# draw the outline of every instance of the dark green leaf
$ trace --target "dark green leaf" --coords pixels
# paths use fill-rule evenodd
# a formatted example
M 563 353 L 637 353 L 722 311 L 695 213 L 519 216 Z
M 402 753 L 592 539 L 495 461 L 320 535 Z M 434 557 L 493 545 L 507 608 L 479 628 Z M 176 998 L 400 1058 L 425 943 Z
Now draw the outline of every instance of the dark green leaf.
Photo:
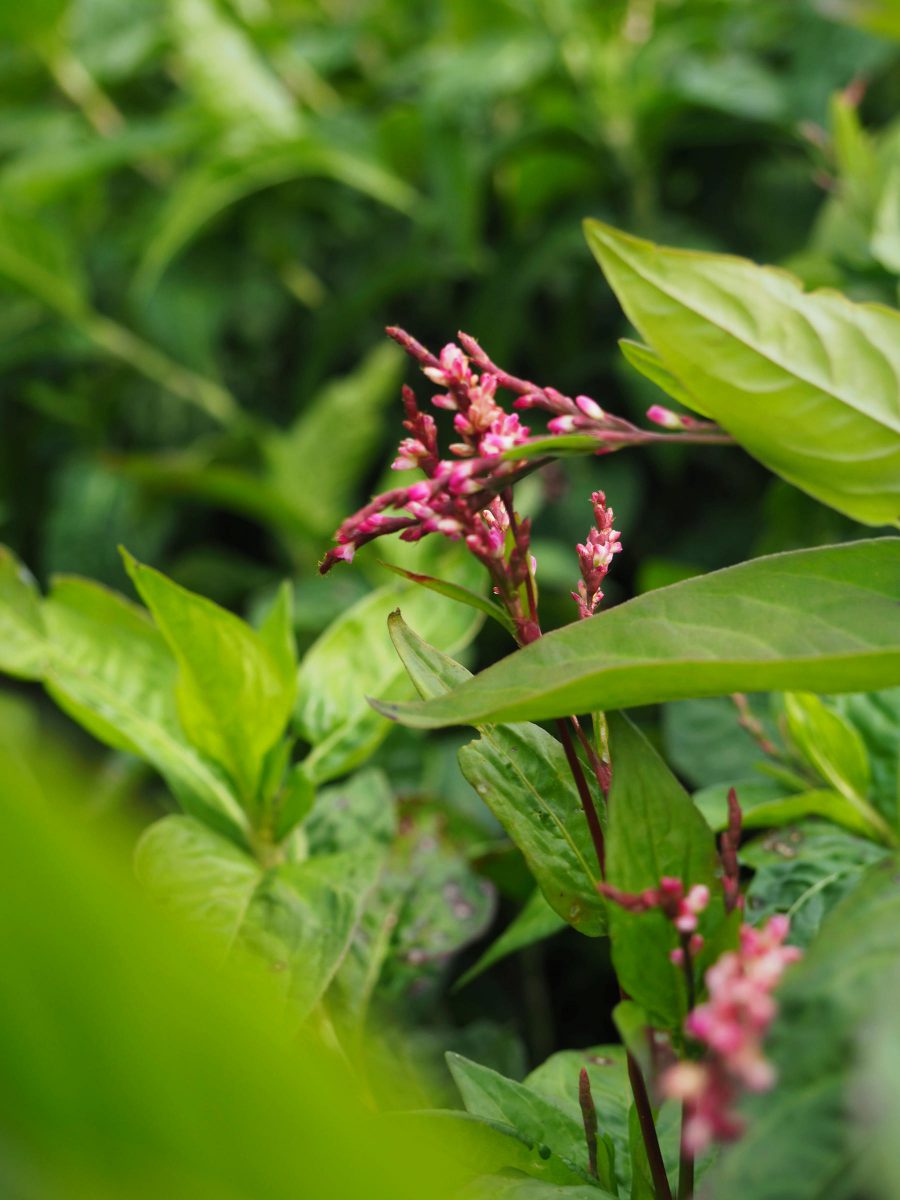
M 456 983 L 456 989 L 462 988 L 498 962 L 526 947 L 545 940 L 565 927 L 566 923 L 548 904 L 539 888 L 534 891 L 524 907 L 504 931 Z

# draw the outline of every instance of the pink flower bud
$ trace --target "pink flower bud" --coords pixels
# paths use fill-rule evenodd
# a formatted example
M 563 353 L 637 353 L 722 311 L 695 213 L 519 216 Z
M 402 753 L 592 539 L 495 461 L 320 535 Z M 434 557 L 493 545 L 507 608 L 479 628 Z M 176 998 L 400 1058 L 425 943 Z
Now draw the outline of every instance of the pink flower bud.
M 606 415 L 604 411 L 594 400 L 587 396 L 583 395 L 575 396 L 575 403 L 579 409 L 583 414 L 591 419 L 598 421 L 602 421 Z
M 675 431 L 679 431 L 685 428 L 684 422 L 680 416 L 671 410 L 661 405 L 653 405 L 647 411 L 646 415 L 649 420 L 667 429 Z
M 576 428 L 574 417 L 566 415 L 553 418 L 548 423 L 548 429 L 551 433 L 558 434 L 568 434 L 574 432 Z

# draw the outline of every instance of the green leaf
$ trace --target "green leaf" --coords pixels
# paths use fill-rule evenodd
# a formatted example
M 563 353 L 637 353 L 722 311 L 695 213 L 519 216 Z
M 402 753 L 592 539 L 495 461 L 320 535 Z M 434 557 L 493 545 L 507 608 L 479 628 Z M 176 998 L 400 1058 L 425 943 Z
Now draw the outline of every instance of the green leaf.
M 285 674 L 289 673 L 293 676 L 297 668 L 296 638 L 294 632 L 294 589 L 289 581 L 284 581 L 277 590 L 274 600 L 258 628 L 259 636 L 275 661 Z
M 877 692 L 835 697 L 830 700 L 830 706 L 851 722 L 863 739 L 871 767 L 873 783 L 872 799 L 881 812 L 891 820 L 897 820 L 900 806 L 900 687 Z
M 265 755 L 283 731 L 293 706 L 296 684 L 291 656 L 283 651 L 274 655 L 265 639 L 237 617 L 203 597 L 191 592 L 126 555 L 126 567 L 137 589 L 151 611 L 178 664 L 177 701 L 180 721 L 192 743 L 229 772 L 245 805 L 253 803 Z M 283 622 L 284 613 L 275 620 Z M 267 637 L 275 636 L 271 628 Z
M 454 1185 L 455 1200 L 459 1200 L 457 1189 L 460 1184 L 471 1182 L 473 1177 L 490 1172 L 510 1172 L 515 1179 L 533 1179 L 543 1184 L 561 1186 L 565 1197 L 570 1186 L 576 1185 L 575 1197 L 584 1185 L 584 1175 L 558 1156 L 542 1138 L 529 1139 L 508 1124 L 475 1117 L 465 1112 L 437 1110 L 383 1114 L 377 1125 L 390 1131 L 395 1142 L 417 1145 L 423 1136 L 445 1148 L 445 1154 L 455 1158 L 456 1178 L 447 1181 Z M 592 1188 L 591 1195 L 596 1200 L 604 1200 L 604 1192 Z
M 589 1181 L 586 1141 L 582 1123 L 526 1086 L 509 1079 L 490 1069 L 452 1053 L 447 1055 L 447 1062 L 468 1112 L 480 1118 L 511 1126 L 527 1141 L 543 1144 Z
M 41 678 L 46 657 L 46 635 L 41 614 L 40 597 L 32 577 L 8 548 L 0 545 L 0 670 L 15 677 L 32 680 Z
M 817 499 L 869 526 L 900 523 L 900 313 L 875 304 L 854 304 L 835 292 L 805 293 L 795 276 L 733 257 L 659 247 L 594 221 L 584 224 L 588 242 L 630 320 L 679 381 L 696 410 L 714 419 L 763 464 Z
M 410 582 L 425 588 L 482 612 L 498 622 L 510 635 L 515 636 L 515 627 L 507 612 L 498 605 L 482 595 L 448 581 L 438 579 L 428 575 L 414 572 L 387 562 L 380 562 L 380 565 Z
M 223 955 L 227 955 L 238 940 L 252 898 L 263 877 L 263 872 L 258 862 L 231 842 L 191 817 L 171 815 L 155 822 L 142 835 L 135 852 L 136 874 L 147 889 L 162 902 L 210 928 L 223 941 Z
M 317 640 L 302 660 L 299 673 L 299 699 L 295 717 L 300 734 L 314 746 L 306 764 L 307 774 L 319 784 L 355 768 L 371 754 L 390 730 L 390 724 L 370 706 L 366 697 L 383 697 L 409 688 L 403 666 L 398 661 L 384 627 L 389 613 L 400 603 L 425 638 L 450 653 L 466 646 L 481 624 L 481 616 L 451 601 L 405 585 L 393 585 L 373 591 L 339 616 Z M 481 582 L 482 569 L 476 562 L 454 556 L 450 559 L 462 578 L 477 587 Z
M 612 780 L 607 841 L 607 881 L 630 893 L 657 887 L 664 876 L 680 878 L 687 887 L 702 883 L 710 889 L 712 901 L 700 920 L 700 930 L 708 943 L 724 919 L 714 836 L 682 787 L 640 732 L 620 712 L 608 715 Z M 682 972 L 671 963 L 668 953 L 679 944 L 672 923 L 660 912 L 632 913 L 610 902 L 608 912 L 613 961 L 623 991 L 644 1008 L 651 1024 L 678 1034 L 688 1007 Z
M 585 818 L 561 744 L 536 725 L 479 725 L 481 737 L 459 751 L 461 771 L 518 847 L 550 907 L 565 921 L 589 936 L 597 936 L 605 930 L 605 906 L 595 888 L 601 876 Z M 468 677 L 466 670 L 419 639 L 396 612 L 389 620 L 391 635 L 401 659 L 421 696 L 436 696 Z
M 378 710 L 406 724 L 426 728 L 494 720 L 540 719 L 689 697 L 796 687 L 821 691 L 858 691 L 890 686 L 900 679 L 900 630 L 896 598 L 900 591 L 900 541 L 888 538 L 769 556 L 657 590 L 549 634 L 493 666 L 448 695 L 417 704 L 377 703 Z
M 251 900 L 242 931 L 242 943 L 265 959 L 279 975 L 292 1012 L 298 1021 L 305 1019 L 323 997 L 343 961 L 384 860 L 378 851 L 357 849 L 351 853 L 315 857 L 301 863 L 286 863 L 267 873 Z
M 734 783 L 739 779 L 751 776 L 764 756 L 758 742 L 739 723 L 739 713 L 730 696 L 679 701 L 665 705 L 662 715 L 662 726 L 665 757 L 672 767 L 692 785 L 702 787 L 723 782 Z M 770 705 L 766 696 L 747 697 L 752 716 L 764 725 L 766 735 L 776 744 L 780 739 L 778 732 L 770 718 Z
M 735 781 L 735 785 L 742 812 L 742 826 L 745 830 L 775 828 L 796 823 L 808 817 L 821 817 L 858 835 L 880 841 L 884 839 L 883 822 L 875 825 L 840 793 L 824 789 L 816 789 L 785 795 L 784 788 L 774 781 L 751 781 Z M 723 831 L 728 825 L 727 785 L 715 785 L 693 795 L 693 800 L 715 833 Z
M 172 34 L 188 83 L 207 112 L 222 124 L 232 138 L 246 144 L 290 138 L 301 128 L 300 116 L 291 95 L 257 53 L 251 41 L 213 0 L 168 0 Z
M 659 388 L 669 397 L 690 410 L 701 411 L 697 403 L 673 372 L 669 370 L 658 353 L 650 347 L 629 339 L 622 338 L 618 343 L 621 352 L 630 365 Z
M 161 772 L 185 811 L 239 839 L 247 821 L 224 775 L 187 741 L 178 717 L 175 700 L 176 663 L 146 612 L 101 585 L 69 576 L 54 579 L 52 589 L 41 610 L 47 633 L 46 660 L 42 678 L 49 693 L 65 712 L 106 745 L 138 755 Z
M 787 913 L 791 920 L 791 940 L 800 945 L 808 944 L 836 904 L 855 889 L 867 867 L 886 856 L 883 847 L 818 822 L 806 822 L 799 826 L 783 829 L 761 841 L 754 841 L 741 848 L 741 862 L 757 869 L 746 894 L 748 918 L 757 923 L 776 913 Z
M 482 1177 L 474 1181 L 460 1196 L 460 1200 L 613 1200 L 612 1194 L 593 1185 L 580 1185 L 570 1186 L 553 1184 L 533 1179 L 517 1179 L 497 1175 Z
M 504 958 L 538 942 L 545 940 L 565 927 L 566 923 L 547 902 L 541 890 L 537 887 L 519 913 L 503 932 L 455 984 L 455 990 L 462 988 Z
M 267 978 L 215 967 L 206 938 L 163 916 L 134 880 L 122 853 L 125 838 L 96 823 L 89 830 L 66 815 L 85 801 L 89 778 L 51 770 L 55 747 L 46 735 L 27 790 L 13 774 L 9 757 L 0 749 L 0 936 L 6 965 L 0 981 L 0 1066 L 7 1095 L 2 1105 L 4 1193 L 25 1200 L 148 1200 L 163 1193 L 175 1200 L 296 1200 L 298 1188 L 334 1200 L 422 1200 L 422 1179 L 435 1172 L 428 1194 L 443 1195 L 445 1170 L 454 1169 L 446 1149 L 423 1128 L 412 1145 L 373 1123 L 350 1075 L 314 1039 L 290 1037 Z M 354 1154 L 334 1154 L 348 1127 L 353 1130 Z
M 26 214 L 16 213 L 6 206 L 0 216 L 0 276 L 32 295 L 53 311 L 76 322 L 84 316 L 88 307 L 86 288 L 79 265 L 74 260 L 70 244 L 53 225 Z

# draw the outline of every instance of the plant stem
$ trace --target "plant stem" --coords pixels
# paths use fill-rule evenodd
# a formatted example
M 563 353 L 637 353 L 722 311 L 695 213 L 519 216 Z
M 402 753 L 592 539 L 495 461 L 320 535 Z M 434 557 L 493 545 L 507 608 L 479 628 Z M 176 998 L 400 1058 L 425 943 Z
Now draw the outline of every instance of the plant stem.
M 628 1051 L 627 1056 L 627 1067 L 636 1109 L 656 1195 L 656 1200 L 673 1200 L 653 1118 L 652 1108 L 641 1069 L 635 1058 Z
M 605 876 L 605 853 L 604 836 L 597 812 L 580 762 L 577 756 L 567 724 L 564 719 L 558 719 L 556 723 L 568 764 L 576 785 L 587 822 L 599 865 L 601 877 Z
M 694 1154 L 684 1147 L 684 1125 L 689 1111 L 685 1102 L 682 1109 L 682 1134 L 679 1167 L 678 1190 L 677 1195 L 679 1200 L 692 1200 L 694 1187 Z

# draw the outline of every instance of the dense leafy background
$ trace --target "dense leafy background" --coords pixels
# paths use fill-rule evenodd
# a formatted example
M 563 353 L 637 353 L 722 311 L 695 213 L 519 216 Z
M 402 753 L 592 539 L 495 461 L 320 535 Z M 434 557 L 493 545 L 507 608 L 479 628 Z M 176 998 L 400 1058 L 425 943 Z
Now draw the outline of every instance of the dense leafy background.
M 586 247 L 580 224 L 586 216 L 665 245 L 738 254 L 790 268 L 806 286 L 837 286 L 853 300 L 897 303 L 900 266 L 900 60 L 894 4 L 794 0 L 226 0 L 45 0 L 0 11 L 0 533 L 50 592 L 42 602 L 3 558 L 0 585 L 4 667 L 26 680 L 0 692 L 0 715 L 23 781 L 48 740 L 62 738 L 60 777 L 85 770 L 85 814 L 98 829 L 119 808 L 147 827 L 139 861 L 146 881 L 188 908 L 196 902 L 167 871 L 216 836 L 183 814 L 134 752 L 163 770 L 174 795 L 205 793 L 209 811 L 235 804 L 216 769 L 199 780 L 170 694 L 179 655 L 181 717 L 190 706 L 190 632 L 180 640 L 73 573 L 127 590 L 117 543 L 180 583 L 262 624 L 288 577 L 303 663 L 290 735 L 320 791 L 304 829 L 312 865 L 368 845 L 380 869 L 361 938 L 335 975 L 324 946 L 320 986 L 331 980 L 338 1022 L 355 1031 L 368 1012 L 400 1014 L 408 1032 L 387 1051 L 391 1092 L 420 1099 L 409 1062 L 435 1065 L 432 1099 L 460 1103 L 439 1060 L 448 1047 L 515 1080 L 553 1051 L 615 1039 L 607 943 L 578 937 L 535 892 L 520 855 L 456 769 L 461 736 L 392 732 L 359 695 L 411 699 L 383 627 L 398 601 L 417 633 L 476 667 L 510 649 L 501 629 L 477 630 L 472 614 L 407 590 L 365 554 L 357 571 L 313 576 L 334 524 L 378 483 L 395 440 L 400 356 L 380 343 L 383 324 L 399 322 L 434 346 L 467 328 L 507 367 L 636 417 L 662 394 L 624 361 L 615 339 L 633 333 Z M 809 696 L 757 706 L 786 757 L 767 764 L 727 703 L 690 700 L 640 718 L 715 826 L 726 784 L 739 777 L 764 833 L 746 849 L 754 912 L 791 908 L 804 941 L 897 835 L 896 693 L 832 702 L 824 716 Z M 666 449 L 576 462 L 522 488 L 522 506 L 535 513 L 543 608 L 551 625 L 569 621 L 575 560 L 567 548 L 587 529 L 589 490 L 605 487 L 626 543 L 607 586 L 609 603 L 760 554 L 859 537 L 857 526 L 771 475 L 740 450 Z M 225 843 L 212 919 L 250 943 L 261 905 L 282 901 L 242 852 Z M 246 794 L 279 729 L 257 729 L 246 746 L 193 706 L 194 733 Z M 448 986 L 527 903 L 505 944 L 524 948 L 454 993 Z M 424 545 L 416 556 L 390 548 L 391 561 L 477 587 L 457 558 Z M 41 677 L 56 701 L 111 747 L 108 754 L 53 714 L 31 680 Z M 312 803 L 307 781 L 293 779 L 286 826 Z M 490 784 L 483 749 L 468 751 L 472 778 Z M 105 721 L 97 707 L 114 701 L 134 725 Z M 110 677 L 84 681 L 99 645 Z M 265 663 L 256 634 L 227 627 Z M 35 643 L 41 623 L 68 659 Z M 156 577 L 134 568 L 148 605 Z M 279 679 L 266 669 L 256 683 L 278 693 Z M 618 1112 L 614 1138 L 627 1139 L 627 1112 Z M 825 815 L 839 826 L 825 833 L 808 818 Z M 308 886 L 286 868 L 292 896 Z M 372 774 L 352 774 L 373 753 Z

